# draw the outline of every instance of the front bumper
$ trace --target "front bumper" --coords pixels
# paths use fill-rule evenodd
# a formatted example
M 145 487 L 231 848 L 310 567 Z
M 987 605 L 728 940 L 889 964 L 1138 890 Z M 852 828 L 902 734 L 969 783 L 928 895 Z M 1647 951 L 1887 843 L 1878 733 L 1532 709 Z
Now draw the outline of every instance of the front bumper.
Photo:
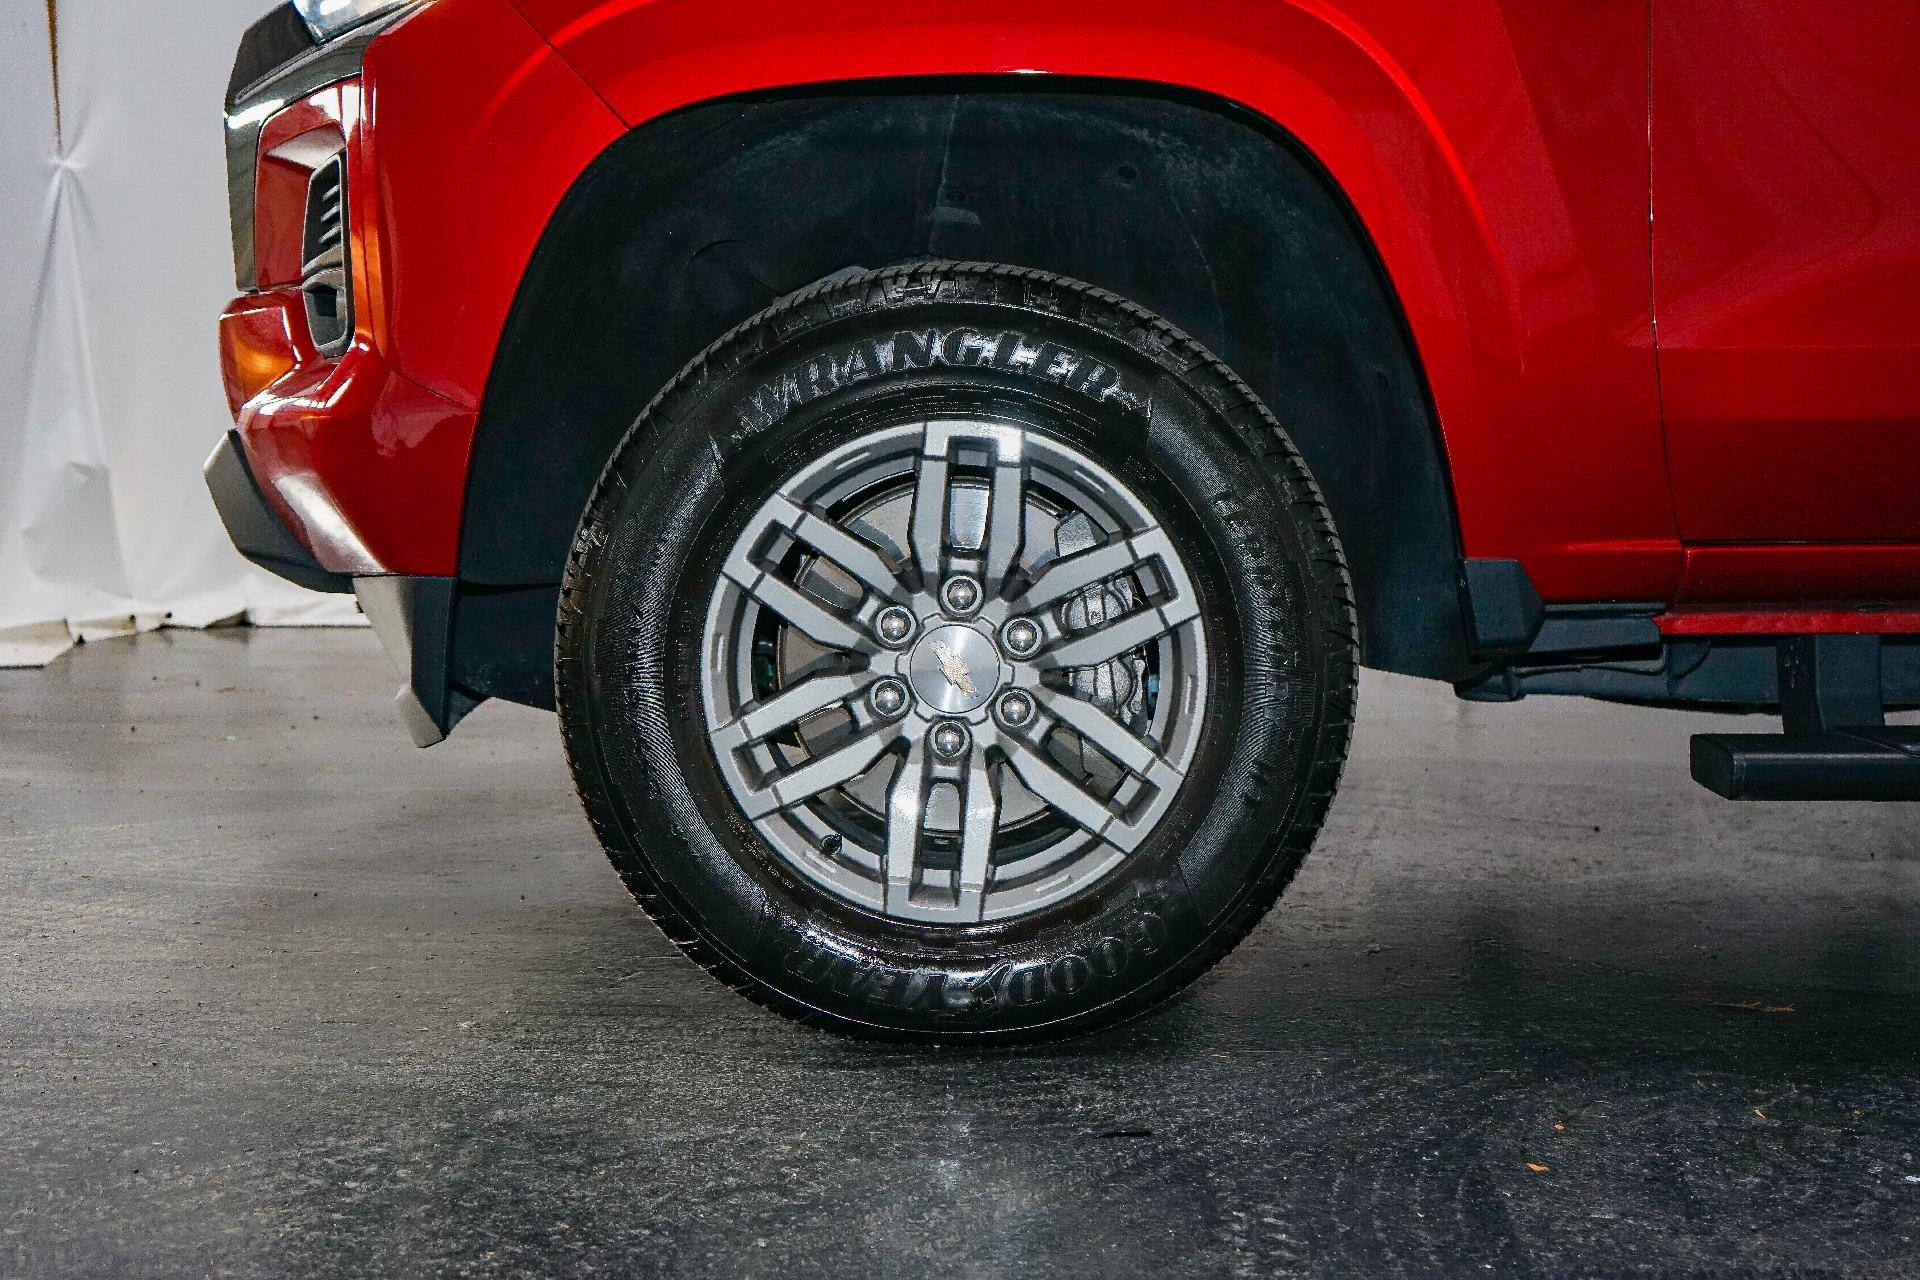
M 327 44 L 314 44 L 287 6 L 257 24 L 242 44 L 227 101 L 227 142 L 238 297 L 220 320 L 222 369 L 235 424 L 205 465 L 206 482 L 233 542 L 250 561 L 304 587 L 354 594 L 403 679 L 394 704 L 417 745 L 437 743 L 480 700 L 455 686 L 451 673 L 458 515 L 476 413 L 399 374 L 388 357 L 381 306 L 373 285 L 380 265 L 368 114 L 361 83 L 368 47 L 421 7 L 413 4 Z M 350 305 L 322 316 L 344 315 L 344 333 L 319 335 L 313 293 L 330 243 Z
M 326 44 L 315 44 L 289 5 L 256 24 L 243 41 L 229 89 L 227 129 L 236 261 L 242 293 L 220 322 L 223 370 L 243 462 L 260 497 L 312 563 L 336 578 L 389 575 L 450 576 L 454 573 L 467 457 L 478 415 L 473 408 L 436 394 L 397 371 L 385 322 L 378 188 L 365 69 L 371 47 L 426 6 L 412 3 Z M 346 328 L 321 332 L 315 316 Z M 290 563 L 276 555 L 268 568 Z

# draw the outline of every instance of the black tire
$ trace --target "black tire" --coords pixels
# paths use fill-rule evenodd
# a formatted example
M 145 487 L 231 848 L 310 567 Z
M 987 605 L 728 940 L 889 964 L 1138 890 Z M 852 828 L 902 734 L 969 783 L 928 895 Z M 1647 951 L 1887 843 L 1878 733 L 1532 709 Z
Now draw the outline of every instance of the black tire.
M 1341 549 L 1326 507 L 1298 452 L 1253 392 L 1200 344 L 1140 307 L 1088 286 L 1026 268 L 930 262 L 834 278 L 785 299 L 713 344 L 658 396 L 615 453 L 590 500 L 569 558 L 558 623 L 557 695 L 567 754 L 589 818 L 624 882 L 665 933 L 695 960 L 742 994 L 792 1017 L 836 1030 L 897 1038 L 1022 1040 L 1079 1034 L 1136 1016 L 1170 998 L 1229 952 L 1276 902 L 1310 848 L 1338 782 L 1349 741 L 1357 674 L 1354 607 Z M 1203 738 L 1167 819 L 1110 875 L 1052 909 L 996 925 L 917 925 L 858 910 L 806 881 L 771 853 L 721 782 L 703 725 L 700 675 L 703 629 L 724 554 L 751 511 L 848 422 L 949 402 L 1010 404 L 1137 486 L 1189 559 L 1213 653 Z M 854 359 L 903 331 L 962 330 L 1054 345 L 1111 374 L 1051 381 L 1038 366 L 996 361 L 993 342 L 976 344 L 977 365 Z M 786 375 L 787 396 L 756 395 Z

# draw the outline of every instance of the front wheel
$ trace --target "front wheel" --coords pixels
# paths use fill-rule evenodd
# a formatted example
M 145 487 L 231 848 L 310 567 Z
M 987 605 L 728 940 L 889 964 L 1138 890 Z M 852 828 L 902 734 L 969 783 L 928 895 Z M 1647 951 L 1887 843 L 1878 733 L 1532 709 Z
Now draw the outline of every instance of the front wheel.
M 1034 271 L 972 264 L 932 263 L 840 277 L 782 301 L 699 356 L 656 400 L 617 451 L 582 518 L 562 595 L 556 684 L 568 754 L 589 816 L 624 881 L 672 939 L 729 985 L 785 1013 L 842 1030 L 920 1038 L 1031 1038 L 1084 1032 L 1138 1014 L 1174 994 L 1228 952 L 1277 899 L 1312 843 L 1345 759 L 1356 673 L 1351 593 L 1329 515 L 1299 456 L 1254 394 L 1202 346 L 1140 308 L 1087 286 Z

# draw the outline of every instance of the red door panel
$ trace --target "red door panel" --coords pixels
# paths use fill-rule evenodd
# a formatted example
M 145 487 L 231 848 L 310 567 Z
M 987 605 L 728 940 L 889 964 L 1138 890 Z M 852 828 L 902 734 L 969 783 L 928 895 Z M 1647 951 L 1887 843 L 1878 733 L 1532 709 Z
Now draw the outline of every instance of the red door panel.
M 1654 0 L 1653 139 L 1655 302 L 1661 388 L 1680 533 L 1689 542 L 1920 541 L 1920 5 L 1902 0 Z

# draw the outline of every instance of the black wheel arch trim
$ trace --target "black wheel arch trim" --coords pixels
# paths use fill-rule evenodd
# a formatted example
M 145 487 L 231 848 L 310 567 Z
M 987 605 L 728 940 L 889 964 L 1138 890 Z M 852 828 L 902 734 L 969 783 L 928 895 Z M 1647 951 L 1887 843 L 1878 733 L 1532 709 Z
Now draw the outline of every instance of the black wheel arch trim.
M 1453 487 L 1427 382 L 1400 303 L 1364 225 L 1321 164 L 1282 128 L 1234 103 L 1182 89 L 1120 81 L 984 77 L 801 87 L 695 104 L 629 131 L 588 168 L 555 212 L 525 275 L 500 343 L 476 431 L 463 514 L 459 572 L 466 589 L 556 594 L 568 543 L 593 482 L 624 432 L 678 368 L 713 339 L 783 296 L 844 269 L 934 257 L 1007 262 L 1086 280 L 1163 314 L 1220 354 L 1260 394 L 1293 435 L 1327 496 L 1354 569 L 1365 665 L 1456 681 L 1483 669 L 1471 639 Z M 549 638 L 492 626 L 502 648 L 484 659 L 501 695 L 527 701 L 551 650 Z

